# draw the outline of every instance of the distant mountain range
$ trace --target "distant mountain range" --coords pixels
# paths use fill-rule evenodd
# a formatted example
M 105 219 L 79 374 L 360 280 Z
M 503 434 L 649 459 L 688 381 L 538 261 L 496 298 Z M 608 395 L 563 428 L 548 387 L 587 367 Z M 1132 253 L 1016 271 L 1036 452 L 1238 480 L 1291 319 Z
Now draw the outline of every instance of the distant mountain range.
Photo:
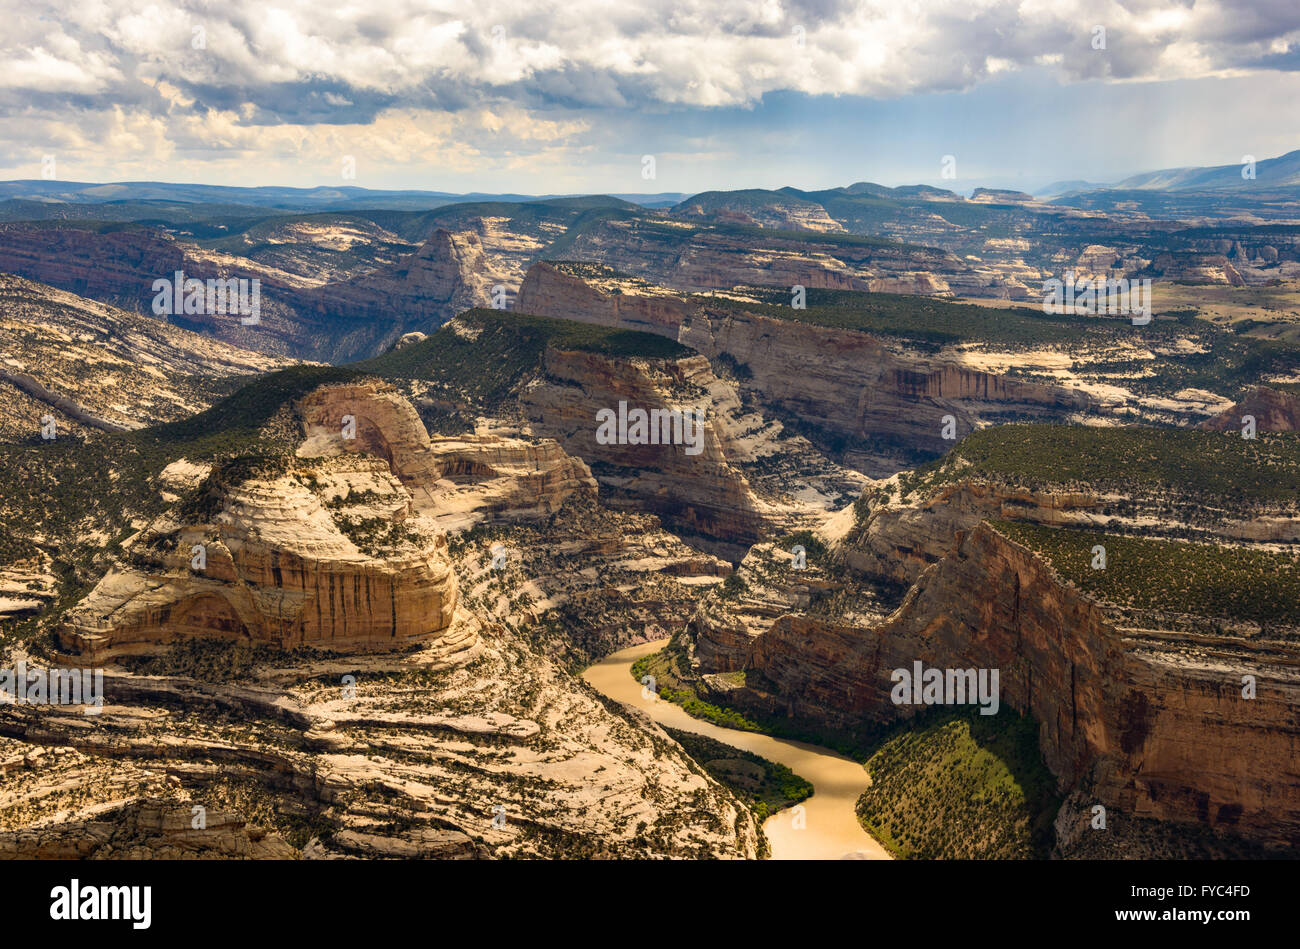
M 1036 197 L 1047 198 L 1079 192 L 1110 190 L 1218 191 L 1256 189 L 1267 190 L 1300 186 L 1300 149 L 1278 157 L 1256 161 L 1253 178 L 1243 177 L 1244 163 L 1207 167 L 1185 167 L 1165 169 L 1141 173 L 1113 183 L 1097 183 L 1080 180 L 1057 181 L 1035 191 Z
M 1108 185 L 1078 179 L 1063 181 L 1057 181 L 1038 189 L 1033 192 L 1034 196 L 1041 199 L 1054 197 L 1075 192 L 1105 189 Z
M 577 196 L 470 193 L 464 194 L 417 190 L 378 190 L 352 186 L 301 188 L 271 186 L 267 187 L 241 187 L 159 182 L 127 182 L 97 183 L 28 179 L 0 183 L 0 198 L 44 202 L 91 204 L 122 202 L 154 202 L 232 205 L 287 211 L 333 211 L 359 209 L 427 210 L 455 203 L 480 202 L 521 202 Z M 612 196 L 643 207 L 669 207 L 688 197 L 682 193 L 658 193 L 654 194 L 620 194 Z
M 1253 188 L 1279 188 L 1300 186 L 1300 149 L 1275 158 L 1256 161 L 1254 179 L 1243 177 L 1244 163 L 1202 168 L 1184 168 L 1168 169 L 1140 174 L 1121 181 L 1113 187 L 1120 189 L 1197 190 L 1233 190 Z
M 147 217 L 139 206 L 204 205 L 225 215 L 242 207 L 267 211 L 430 210 L 452 204 L 492 202 L 531 202 L 579 197 L 575 195 L 542 195 L 467 193 L 415 190 L 381 190 L 351 186 L 302 188 L 282 187 L 244 187 L 158 182 L 93 183 L 27 179 L 0 183 L 0 202 L 3 219 L 91 218 L 100 216 L 82 211 L 64 215 L 51 205 L 136 205 L 129 218 Z M 1243 164 L 1165 169 L 1141 173 L 1114 183 L 1097 183 L 1078 179 L 1057 181 L 1033 192 L 1042 201 L 1091 192 L 1166 191 L 1170 192 L 1275 191 L 1300 187 L 1300 149 L 1281 156 L 1257 161 L 1254 178 L 1242 178 Z M 733 192 L 618 194 L 608 195 L 629 204 L 652 209 L 683 208 L 699 205 L 708 210 L 722 195 L 729 196 L 728 205 L 762 203 L 778 192 L 797 202 L 809 194 L 788 186 L 774 192 L 761 189 Z M 964 200 L 956 192 L 919 184 L 894 188 L 867 182 L 859 182 L 829 191 L 847 196 L 896 200 Z

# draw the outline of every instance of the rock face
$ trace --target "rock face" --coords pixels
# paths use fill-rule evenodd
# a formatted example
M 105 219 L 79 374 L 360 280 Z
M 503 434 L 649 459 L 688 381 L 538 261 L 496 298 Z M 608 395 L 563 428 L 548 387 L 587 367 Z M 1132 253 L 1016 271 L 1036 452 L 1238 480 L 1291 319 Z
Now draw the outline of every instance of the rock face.
M 1046 385 L 897 351 L 870 334 L 790 321 L 728 307 L 717 307 L 651 291 L 631 280 L 587 279 L 543 263 L 532 267 L 520 295 L 519 309 L 532 313 L 653 332 L 674 338 L 713 359 L 725 356 L 748 369 L 746 382 L 770 408 L 840 437 L 881 440 L 929 452 L 945 451 L 952 443 L 943 437 L 945 415 L 953 415 L 958 438 L 991 417 L 1010 413 L 1022 418 L 1062 418 L 1091 409 L 1094 400 L 1082 392 Z
M 800 573 L 792 571 L 788 554 L 755 547 L 738 569 L 739 591 L 716 590 L 705 597 L 691 622 L 694 654 L 702 673 L 747 671 L 745 687 L 727 687 L 721 677 L 707 677 L 730 701 L 839 727 L 907 718 L 922 708 L 891 701 L 891 671 L 919 662 L 934 669 L 999 669 L 1001 703 L 1040 723 L 1040 749 L 1062 787 L 1135 817 L 1218 828 L 1271 845 L 1300 836 L 1300 769 L 1289 749 L 1300 732 L 1290 711 L 1300 697 L 1295 629 L 1111 604 L 1085 595 L 1044 559 L 989 522 L 1025 522 L 1052 528 L 1096 528 L 1151 537 L 1210 539 L 1213 543 L 1295 541 L 1300 525 L 1287 499 L 1255 506 L 1259 516 L 1247 520 L 1175 485 L 1111 496 L 1098 490 L 1018 486 L 973 478 L 937 479 L 916 489 L 891 479 L 865 497 L 854 517 L 833 517 L 822 531 L 838 573 L 813 564 Z M 850 596 L 853 590 L 907 590 L 899 597 Z M 1256 681 L 1256 697 L 1242 695 L 1245 675 Z M 1187 517 L 1207 506 L 1204 518 Z
M 72 227 L 33 227 L 21 225 L 0 226 L 0 271 L 15 274 L 97 300 L 138 306 L 143 311 L 152 295 L 149 290 L 154 280 L 184 268 L 184 252 L 178 245 L 160 235 L 145 231 L 122 231 L 103 233 Z M 194 277 L 206 276 L 195 272 Z
M 1126 615 L 1103 607 L 1064 584 L 1042 560 L 984 523 L 962 536 L 954 552 L 924 569 L 900 607 L 882 621 L 866 624 L 791 612 L 778 616 L 765 631 L 749 639 L 723 623 L 715 637 L 705 606 L 693 622 L 702 645 L 696 651 L 706 669 L 744 668 L 771 690 L 749 698 L 773 710 L 834 724 L 902 719 L 920 708 L 891 702 L 891 670 L 920 663 L 943 669 L 999 669 L 1001 703 L 1040 722 L 1040 749 L 1063 789 L 1087 786 L 1097 801 L 1136 816 L 1207 825 L 1274 842 L 1293 841 L 1300 833 L 1300 768 L 1290 750 L 1300 734 L 1291 712 L 1300 696 L 1294 647 L 1272 638 L 1197 635 L 1198 648 L 1188 650 L 1157 615 Z M 1241 674 L 1257 676 L 1257 698 L 1242 698 Z
M 555 439 L 569 452 L 592 462 L 603 485 L 613 493 L 633 496 L 642 505 L 684 530 L 731 542 L 752 542 L 777 523 L 778 513 L 755 495 L 744 475 L 727 460 L 737 454 L 718 418 L 719 413 L 709 386 L 718 383 L 704 357 L 663 360 L 608 357 L 600 354 L 550 348 L 545 355 L 546 380 L 524 391 L 520 403 L 534 431 Z M 599 411 L 619 412 L 620 402 L 630 409 L 702 413 L 694 435 L 684 425 L 678 437 L 696 444 L 602 444 L 598 439 Z
M 972 203 L 994 204 L 1011 203 L 1026 204 L 1034 202 L 1034 197 L 1028 193 L 1013 190 L 982 188 L 975 188 L 970 199 Z
M 754 813 L 642 715 L 600 699 L 565 670 L 686 620 L 702 586 L 721 582 L 730 565 L 684 544 L 650 516 L 600 506 L 589 468 L 552 441 L 478 433 L 432 440 L 409 404 L 378 379 L 316 388 L 291 406 L 306 434 L 294 454 L 237 457 L 214 471 L 184 459 L 167 466 L 159 480 L 179 502 L 127 545 L 127 560 L 78 605 L 57 644 L 83 652 L 40 657 L 59 667 L 82 661 L 107 665 L 101 714 L 35 704 L 0 706 L 0 857 L 476 858 L 481 857 L 756 857 L 760 838 Z M 321 647 L 293 652 L 248 649 L 253 644 Z M 193 805 L 207 809 L 205 832 L 190 825 Z M 443 538 L 481 521 L 491 530 Z M 192 560 L 194 543 L 206 548 L 201 568 Z M 506 554 L 499 567 L 488 544 Z
M 39 431 L 41 416 L 54 415 L 60 436 L 86 428 L 113 431 L 171 420 L 203 410 L 218 398 L 230 376 L 281 369 L 285 361 L 240 349 L 143 316 L 8 274 L 0 274 L 0 291 L 5 301 L 0 313 L 0 380 L 9 385 L 0 387 L 0 435 L 9 440 L 29 439 Z
M 1284 507 L 1261 508 L 1253 518 L 1215 517 L 1212 522 L 1190 524 L 1167 514 L 1166 505 L 1172 496 L 1189 505 L 1196 502 L 1170 491 L 1170 496 L 1156 499 L 1106 494 L 1084 490 L 1032 490 L 973 479 L 963 479 L 942 486 L 916 501 L 875 503 L 864 521 L 851 528 L 839 552 L 847 564 L 865 573 L 904 583 L 914 582 L 922 570 L 951 553 L 958 538 L 985 519 L 1018 521 L 1055 527 L 1092 528 L 1138 532 L 1148 536 L 1197 534 L 1201 539 L 1275 543 L 1300 542 L 1300 518 Z
M 492 288 L 499 283 L 506 287 L 506 300 L 514 294 L 509 265 L 488 259 L 476 232 L 437 229 L 413 254 L 341 282 L 328 283 L 284 271 L 253 259 L 212 252 L 195 244 L 176 241 L 161 231 L 97 232 L 75 227 L 34 227 L 17 224 L 0 226 L 0 269 L 144 314 L 151 314 L 154 281 L 183 271 L 187 279 L 246 278 L 260 280 L 260 322 L 244 326 L 236 314 L 170 314 L 170 323 L 253 351 L 335 362 L 363 359 L 388 350 L 406 332 L 431 330 L 463 309 L 490 302 Z
M 154 859 L 295 859 L 298 851 L 279 837 L 232 813 L 206 812 L 202 829 L 194 829 L 192 809 L 161 801 L 139 800 L 87 819 L 34 830 L 0 832 L 0 859 L 112 859 L 131 860 Z
M 747 202 L 743 200 L 745 192 L 731 193 L 713 192 L 697 196 L 673 209 L 675 214 L 685 217 L 712 217 L 722 221 L 776 229 L 824 232 L 844 232 L 843 226 L 829 215 L 824 207 L 814 202 L 791 198 L 782 200 L 770 198 L 761 202 Z
M 1241 431 L 1246 423 L 1242 420 L 1247 416 L 1253 417 L 1256 431 L 1281 432 L 1291 432 L 1300 431 L 1300 399 L 1291 394 L 1264 386 L 1257 386 L 1250 389 L 1241 401 L 1214 417 L 1202 423 L 1201 428 L 1218 431 Z
M 1063 417 L 1086 410 L 1092 402 L 1084 393 L 1020 380 L 962 366 L 896 353 L 869 334 L 807 325 L 736 310 L 704 306 L 701 318 L 683 327 L 679 340 L 711 357 L 724 353 L 749 368 L 751 385 L 761 392 L 766 402 L 785 413 L 842 436 L 892 440 L 927 451 L 943 451 L 952 444 L 943 438 L 944 416 L 953 415 L 958 439 L 991 414 L 1014 413 L 1021 417 Z
M 0 707 L 0 856 L 19 858 L 161 857 L 338 858 L 617 857 L 754 858 L 759 836 L 752 812 L 685 755 L 681 748 L 631 709 L 608 707 L 506 626 L 493 626 L 473 664 L 439 660 L 425 652 L 363 656 L 282 656 L 237 670 L 237 681 L 224 678 L 220 652 L 197 670 L 182 657 L 159 658 L 162 674 L 107 673 L 107 704 L 98 716 L 34 705 Z M 207 827 L 199 832 L 191 824 L 194 805 L 206 809 Z M 355 678 L 355 695 L 349 698 L 336 686 L 345 675 Z
M 321 386 L 298 401 L 295 407 L 306 437 L 298 452 L 300 456 L 332 455 L 346 450 L 367 452 L 385 460 L 396 475 L 423 468 L 431 444 L 429 434 L 412 405 L 391 387 L 371 378 L 353 383 Z
M 216 637 L 288 649 L 303 645 L 345 651 L 388 649 L 435 640 L 448 652 L 467 651 L 474 642 L 448 637 L 458 594 L 444 535 L 413 518 L 410 496 L 381 463 L 360 457 L 313 465 L 294 466 L 280 475 L 239 481 L 233 472 L 217 470 L 203 486 L 201 510 L 178 511 L 151 524 L 133 546 L 130 567 L 110 572 L 75 610 L 58 634 L 61 647 L 83 664 L 98 664 L 121 655 L 152 653 L 181 639 Z
M 307 438 L 297 453 L 302 456 L 328 455 L 343 451 L 363 451 L 384 459 L 412 496 L 414 509 L 446 529 L 459 529 L 485 519 L 534 520 L 556 513 L 571 497 L 595 497 L 597 484 L 584 460 L 568 454 L 552 439 L 530 441 L 487 434 L 431 438 L 411 404 L 393 389 L 372 379 L 360 383 L 320 387 L 297 404 Z M 351 418 L 356 426 L 353 438 L 341 438 L 345 418 Z
M 447 654 L 467 655 L 475 641 L 451 629 L 457 603 L 457 582 L 450 565 L 445 531 L 493 518 L 536 519 L 555 513 L 573 496 L 595 497 L 596 483 L 586 465 L 549 440 L 535 444 L 488 435 L 431 440 L 412 405 L 387 384 L 373 379 L 319 387 L 294 405 L 306 436 L 295 458 L 249 474 L 239 459 L 207 475 L 196 498 L 155 521 L 132 543 L 130 564 L 105 576 L 59 631 L 60 646 L 86 665 L 124 655 L 154 653 L 176 641 L 213 636 L 286 649 L 304 645 L 340 651 L 374 651 L 425 643 Z
M 1228 258 L 1222 255 L 1187 252 L 1158 254 L 1149 267 L 1150 274 L 1170 281 L 1245 286 L 1247 282 Z
M 17 224 L 0 226 L 0 269 L 99 301 L 152 317 L 153 285 L 159 279 L 173 280 L 178 270 L 188 279 L 244 278 L 260 280 L 260 323 L 246 327 L 235 314 L 169 314 L 161 318 L 172 325 L 221 340 L 225 343 L 261 353 L 318 358 L 328 349 L 320 338 L 323 327 L 307 325 L 295 312 L 296 293 L 306 282 L 244 258 L 208 254 L 195 245 L 180 244 L 160 229 L 102 233 L 70 226 L 40 227 Z
M 681 326 L 698 308 L 677 294 L 663 291 L 644 281 L 612 278 L 612 270 L 604 280 L 591 280 L 542 260 L 529 268 L 521 285 L 516 305 L 520 312 L 648 332 L 677 339 Z
M 740 284 L 774 286 L 870 290 L 872 281 L 922 273 L 934 275 L 929 285 L 936 295 L 977 294 L 985 290 L 989 280 L 953 254 L 932 248 L 887 241 L 854 240 L 807 230 L 798 236 L 785 231 L 766 235 L 760 228 L 704 227 L 630 219 L 608 221 L 581 233 L 565 253 L 572 259 L 594 261 L 665 286 L 692 291 L 729 288 Z
M 413 476 L 416 508 L 443 523 L 463 524 L 484 518 L 504 518 L 513 521 L 539 520 L 558 512 L 572 497 L 596 497 L 597 483 L 584 461 L 566 453 L 556 442 L 546 438 L 535 442 L 492 435 L 471 435 L 458 438 L 437 438 L 431 443 L 431 472 L 437 477 L 435 482 Z
M 473 232 L 455 232 L 439 227 L 417 251 L 393 264 L 342 282 L 304 291 L 300 294 L 301 306 L 330 319 L 342 318 L 372 322 L 392 322 L 398 327 L 420 315 L 419 329 L 429 331 L 462 310 L 491 303 L 492 287 L 503 280 L 485 254 L 478 235 Z M 387 349 L 401 337 L 402 333 L 394 329 L 378 336 L 364 354 Z
M 726 230 L 701 230 L 667 235 L 635 221 L 611 221 L 578 237 L 571 255 L 579 260 L 592 260 L 663 285 L 682 290 L 712 290 L 744 284 L 771 286 L 802 286 L 836 290 L 870 290 L 872 279 L 922 271 L 935 274 L 936 294 L 949 295 L 975 281 L 966 265 L 951 253 L 889 242 L 858 244 L 822 240 L 812 231 L 801 237 L 736 234 Z

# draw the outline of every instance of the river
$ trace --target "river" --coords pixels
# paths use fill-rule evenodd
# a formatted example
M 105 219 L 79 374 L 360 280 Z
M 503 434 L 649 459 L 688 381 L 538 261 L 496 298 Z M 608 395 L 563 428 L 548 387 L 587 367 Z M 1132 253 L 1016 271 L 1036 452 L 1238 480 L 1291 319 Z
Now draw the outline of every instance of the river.
M 666 639 L 622 649 L 585 670 L 582 677 L 605 696 L 643 710 L 659 724 L 703 735 L 786 766 L 812 783 L 815 794 L 803 803 L 802 816 L 790 807 L 770 817 L 763 825 L 774 859 L 890 859 L 888 852 L 860 826 L 855 813 L 856 801 L 871 782 L 863 765 L 830 750 L 813 745 L 740 730 L 724 728 L 691 716 L 678 706 L 664 700 L 642 698 L 642 685 L 632 676 L 631 667 L 636 660 L 666 646 Z

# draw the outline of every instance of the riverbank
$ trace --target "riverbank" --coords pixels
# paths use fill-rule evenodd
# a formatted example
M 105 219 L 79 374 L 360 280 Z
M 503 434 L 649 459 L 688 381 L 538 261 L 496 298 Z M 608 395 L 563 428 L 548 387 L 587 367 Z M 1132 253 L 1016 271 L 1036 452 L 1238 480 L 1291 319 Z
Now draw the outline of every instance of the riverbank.
M 773 815 L 762 825 L 770 844 L 773 859 L 890 859 L 889 852 L 863 829 L 856 813 L 857 800 L 871 783 L 865 768 L 859 763 L 826 748 L 751 732 L 725 728 L 694 718 L 673 703 L 643 696 L 641 684 L 632 676 L 632 665 L 639 659 L 665 647 L 666 639 L 622 649 L 585 670 L 582 678 L 607 697 L 642 710 L 661 725 L 703 735 L 786 766 L 809 781 L 814 787 L 814 795 L 802 804 Z

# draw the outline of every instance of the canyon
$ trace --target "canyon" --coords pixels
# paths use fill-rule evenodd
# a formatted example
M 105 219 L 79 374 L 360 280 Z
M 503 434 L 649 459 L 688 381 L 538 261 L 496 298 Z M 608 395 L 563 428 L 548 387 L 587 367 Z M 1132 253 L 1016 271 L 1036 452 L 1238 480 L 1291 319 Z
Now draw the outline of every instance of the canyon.
M 716 701 L 838 729 L 890 724 L 917 714 L 918 708 L 891 701 L 891 671 L 921 662 L 933 667 L 1001 670 L 1001 701 L 1037 722 L 1040 751 L 1063 793 L 1109 806 L 1130 817 L 1221 829 L 1268 847 L 1283 847 L 1295 834 L 1297 774 L 1289 750 L 1297 737 L 1289 711 L 1298 701 L 1293 619 L 1254 622 L 1182 605 L 1131 603 L 1084 590 L 1065 566 L 1111 548 L 1107 572 L 1131 570 L 1111 547 L 1121 522 L 1143 523 L 1145 537 L 1182 534 L 1187 525 L 1169 518 L 1170 500 L 1136 483 L 1128 492 L 1138 505 L 1116 515 L 1116 497 L 1104 491 L 1025 490 L 983 480 L 975 470 L 966 479 L 908 486 L 891 484 L 863 499 L 855 516 L 832 516 L 819 531 L 828 553 L 805 571 L 794 571 L 789 552 L 768 544 L 755 547 L 737 571 L 739 593 L 718 588 L 705 597 L 691 622 L 688 641 L 701 678 Z M 1295 506 L 1283 501 L 1254 522 L 1211 513 L 1198 531 L 1221 545 L 1296 539 Z M 1028 538 L 1059 537 L 1078 548 L 1058 550 L 1055 539 L 1026 544 L 1019 524 L 1032 525 Z M 1170 540 L 1158 556 L 1176 569 L 1181 542 Z M 1088 836 L 1085 812 L 1079 827 L 1059 828 L 1063 840 Z M 1277 560 L 1264 571 L 1293 569 L 1287 554 L 1259 553 Z M 744 670 L 742 686 L 729 674 Z
M 108 664 L 105 707 L 93 717 L 75 708 L 10 707 L 0 719 L 0 748 L 9 778 L 0 800 L 0 854 L 23 856 L 479 857 L 493 855 L 694 855 L 754 857 L 758 838 L 753 815 L 658 730 L 576 687 L 557 650 L 528 633 L 547 611 L 580 609 L 609 614 L 609 637 L 627 636 L 630 610 L 663 622 L 684 618 L 699 579 L 716 582 L 725 564 L 687 549 L 650 519 L 596 509 L 596 487 L 586 466 L 552 443 L 487 436 L 431 438 L 410 404 L 380 379 L 325 384 L 284 406 L 299 427 L 290 454 L 254 454 L 213 466 L 181 460 L 161 472 L 157 484 L 174 501 L 124 548 L 122 560 L 74 607 L 48 655 L 18 653 L 35 662 Z M 526 559 L 550 547 L 510 542 L 509 532 L 547 523 L 550 538 L 562 536 L 556 516 L 569 518 L 575 542 L 548 578 Z M 498 591 L 523 585 L 540 596 L 509 607 Z M 208 808 L 205 831 L 189 829 L 191 804 Z M 639 597 L 607 585 L 617 576 L 633 577 Z M 562 564 L 585 550 L 587 566 L 576 576 Z M 342 437 L 344 414 L 357 420 L 355 437 Z M 506 540 L 499 567 L 490 537 Z M 191 558 L 196 543 L 206 550 L 200 570 Z
M 927 735 L 935 711 L 891 701 L 895 668 L 998 670 L 997 734 L 1032 732 L 1031 765 L 1048 776 L 1051 856 L 1189 856 L 1208 839 L 1222 855 L 1279 855 L 1300 838 L 1300 773 L 1295 764 L 1297 679 L 1295 395 L 1300 376 L 1286 305 L 1298 257 L 1289 231 L 1233 221 L 1190 226 L 986 189 L 974 195 L 862 184 L 823 192 L 710 192 L 650 209 L 609 197 L 454 202 L 438 208 L 179 214 L 174 208 L 107 226 L 87 215 L 0 222 L 0 494 L 0 662 L 105 669 L 104 709 L 23 705 L 0 709 L 0 857 L 707 858 L 909 856 L 897 837 L 863 831 L 866 809 L 897 807 L 898 780 L 875 756 Z M 1038 281 L 1063 273 L 1153 278 L 1169 296 L 1150 325 L 1042 313 Z M 198 279 L 236 275 L 262 280 L 263 325 L 203 314 L 152 317 L 151 281 L 178 270 Z M 690 751 L 689 731 L 791 768 L 814 785 L 807 831 L 749 796 L 755 762 Z M 598 420 L 624 409 L 699 417 L 698 440 L 603 439 Z M 665 644 L 682 677 L 648 700 L 631 667 Z M 967 839 L 922 855 L 1004 856 Z M 1113 834 L 1093 833 L 1093 807 L 1109 810 Z M 39 438 L 44 416 L 57 420 L 57 439 Z M 1249 308 L 1211 312 L 1204 298 Z
M 712 360 L 723 358 L 742 369 L 744 387 L 756 391 L 770 411 L 834 436 L 938 452 L 947 447 L 944 430 L 947 415 L 953 418 L 955 437 L 1001 416 L 1073 419 L 1095 407 L 1094 401 L 1079 391 L 1031 382 L 909 352 L 867 333 L 815 325 L 796 319 L 780 319 L 738 306 L 711 306 L 708 297 L 686 298 L 665 293 L 609 271 L 573 273 L 541 262 L 530 269 L 520 290 L 518 307 L 527 312 L 657 333 L 677 340 Z

